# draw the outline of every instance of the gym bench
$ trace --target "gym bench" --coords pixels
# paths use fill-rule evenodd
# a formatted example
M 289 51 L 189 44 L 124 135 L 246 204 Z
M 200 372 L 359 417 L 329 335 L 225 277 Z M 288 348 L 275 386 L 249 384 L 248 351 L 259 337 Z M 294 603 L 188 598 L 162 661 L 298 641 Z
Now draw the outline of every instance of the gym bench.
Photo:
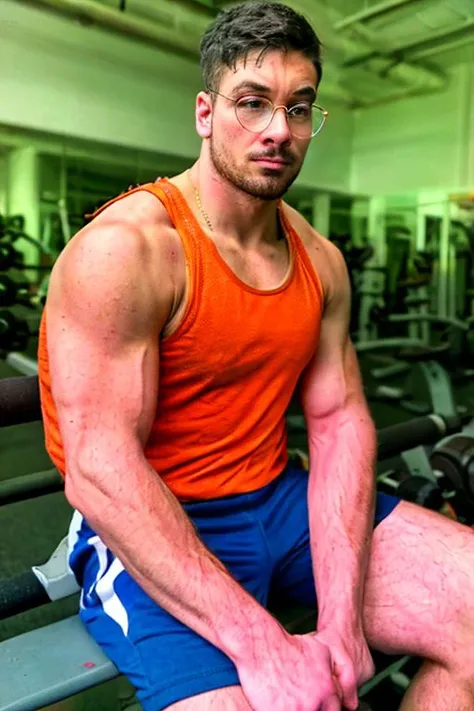
M 0 644 L 0 711 L 35 711 L 116 677 L 118 673 L 114 665 L 105 657 L 100 649 L 88 634 L 78 616 L 74 616 L 16 637 Z

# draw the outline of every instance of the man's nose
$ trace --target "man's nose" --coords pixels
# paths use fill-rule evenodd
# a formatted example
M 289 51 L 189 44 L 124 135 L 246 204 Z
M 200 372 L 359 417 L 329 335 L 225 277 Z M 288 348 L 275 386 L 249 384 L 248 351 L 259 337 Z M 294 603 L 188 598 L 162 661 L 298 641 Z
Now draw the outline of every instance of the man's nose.
M 265 137 L 274 139 L 281 143 L 291 140 L 292 136 L 287 113 L 285 106 L 276 106 L 270 124 L 264 132 Z

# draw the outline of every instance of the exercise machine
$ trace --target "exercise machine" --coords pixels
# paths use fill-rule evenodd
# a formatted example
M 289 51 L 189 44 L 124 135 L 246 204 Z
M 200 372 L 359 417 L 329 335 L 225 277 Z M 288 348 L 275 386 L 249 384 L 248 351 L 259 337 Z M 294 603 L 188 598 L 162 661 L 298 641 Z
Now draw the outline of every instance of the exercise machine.
M 403 313 L 391 313 L 387 305 L 379 270 L 372 274 L 372 291 L 365 293 L 363 301 L 365 310 L 361 322 L 370 321 L 370 325 L 363 326 L 361 333 L 369 333 L 369 339 L 359 338 L 355 344 L 356 351 L 362 356 L 369 356 L 372 364 L 365 372 L 364 384 L 369 401 L 382 400 L 394 403 L 412 414 L 426 414 L 433 412 L 444 415 L 456 414 L 457 408 L 453 394 L 451 377 L 442 362 L 448 358 L 458 333 L 466 333 L 469 329 L 469 324 L 450 315 L 440 316 L 429 311 L 431 298 L 428 289 L 432 277 L 429 262 L 419 254 L 418 271 L 402 283 L 405 288 L 404 303 L 407 310 Z M 402 386 L 392 384 L 393 379 L 409 376 Z M 435 327 L 442 330 L 442 337 L 434 340 L 433 331 Z M 383 336 L 379 337 L 379 328 L 383 323 Z M 400 302 L 392 298 L 392 305 Z M 388 335 L 391 328 L 395 335 Z
M 9 352 L 21 352 L 27 349 L 30 338 L 37 336 L 43 302 L 44 285 L 48 282 L 49 273 L 57 255 L 40 241 L 25 233 L 24 218 L 20 215 L 7 218 L 0 215 L 0 357 L 5 358 Z M 35 246 L 38 256 L 37 263 L 31 264 L 25 263 L 24 255 L 18 245 L 24 242 Z M 41 278 L 46 274 L 46 278 Z

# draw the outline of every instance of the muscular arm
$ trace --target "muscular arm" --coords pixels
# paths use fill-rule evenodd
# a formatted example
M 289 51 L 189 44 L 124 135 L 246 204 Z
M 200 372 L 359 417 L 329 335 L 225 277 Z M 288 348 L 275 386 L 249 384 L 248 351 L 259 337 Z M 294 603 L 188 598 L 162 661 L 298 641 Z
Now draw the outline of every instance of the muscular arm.
M 272 648 L 285 633 L 275 620 L 231 577 L 223 566 L 202 543 L 180 504 L 146 460 L 143 451 L 154 419 L 158 389 L 159 365 L 159 335 L 168 317 L 173 299 L 173 282 L 165 259 L 153 252 L 141 234 L 126 224 L 102 224 L 96 228 L 93 224 L 71 242 L 54 270 L 47 305 L 47 331 L 53 394 L 57 408 L 67 463 L 66 495 L 71 505 L 79 511 L 144 590 L 169 612 L 222 650 L 237 663 L 242 657 L 251 656 L 256 645 Z
M 374 467 L 376 448 L 376 432 L 365 401 L 356 356 L 348 334 L 350 307 L 350 292 L 348 276 L 341 255 L 332 245 L 328 245 L 329 279 L 330 286 L 316 355 L 303 384 L 303 404 L 308 428 L 310 459 L 310 476 L 308 498 L 312 557 L 317 590 L 319 614 L 318 630 L 335 625 L 343 630 L 346 625 L 360 626 L 364 585 L 373 521 L 375 480 Z

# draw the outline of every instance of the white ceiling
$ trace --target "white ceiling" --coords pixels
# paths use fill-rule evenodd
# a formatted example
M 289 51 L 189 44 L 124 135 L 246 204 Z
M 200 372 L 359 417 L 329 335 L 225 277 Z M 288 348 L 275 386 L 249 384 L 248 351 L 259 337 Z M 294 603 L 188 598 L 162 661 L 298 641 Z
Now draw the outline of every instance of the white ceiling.
M 461 63 L 474 61 L 474 0 L 285 0 L 288 5 L 308 16 L 324 43 L 326 68 L 322 92 L 325 96 L 353 106 L 367 106 L 392 100 L 408 95 L 443 90 L 446 86 L 450 69 Z M 134 37 L 137 42 L 147 42 L 198 59 L 200 37 L 219 9 L 235 4 L 235 0 L 22 0 L 33 5 Z
M 433 61 L 438 60 L 445 67 L 445 60 L 441 60 L 445 45 L 453 45 L 459 43 L 465 47 L 468 42 L 472 50 L 474 39 L 474 0 L 413 0 L 390 12 L 375 16 L 353 26 L 355 34 L 360 24 L 371 35 L 374 43 L 385 53 L 412 59 L 430 56 Z
M 323 89 L 326 95 L 356 106 L 368 105 L 395 99 L 408 94 L 442 90 L 446 85 L 446 73 L 457 64 L 474 61 L 474 0 L 285 0 L 289 5 L 302 12 L 311 20 L 324 42 L 327 68 Z M 200 36 L 219 8 L 235 4 L 234 0 L 95 0 L 95 4 L 122 18 L 142 22 L 145 34 L 147 26 L 176 31 L 176 51 L 183 51 L 183 43 L 191 55 L 197 56 Z M 64 0 L 37 0 L 38 5 L 60 7 Z

